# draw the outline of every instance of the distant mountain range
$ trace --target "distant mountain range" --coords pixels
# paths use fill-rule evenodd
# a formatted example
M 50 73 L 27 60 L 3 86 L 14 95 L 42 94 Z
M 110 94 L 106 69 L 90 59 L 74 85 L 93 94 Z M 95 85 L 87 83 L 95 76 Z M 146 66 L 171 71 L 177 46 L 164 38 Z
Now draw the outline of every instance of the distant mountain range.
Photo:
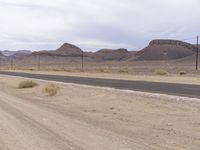
M 149 61 L 170 60 L 177 60 L 179 59 L 184 60 L 184 58 L 193 58 L 192 56 L 195 54 L 196 50 L 196 45 L 192 45 L 192 44 L 176 40 L 171 40 L 159 39 L 157 40 L 152 40 L 149 44 L 148 46 L 141 50 L 135 51 L 128 51 L 128 50 L 124 48 L 114 49 L 102 49 L 96 52 L 84 52 L 78 47 L 74 45 L 68 43 L 64 43 L 61 47 L 55 50 L 42 51 L 32 52 L 28 50 L 12 51 L 7 50 L 3 51 L 1 51 L 0 55 L 1 59 L 3 57 L 12 57 L 16 59 L 25 58 L 31 58 L 31 56 L 41 55 L 44 56 L 53 56 L 57 57 L 61 56 L 63 57 L 67 56 L 74 57 L 80 57 L 84 55 L 86 61 L 140 61 Z
M 15 51 L 5 50 L 0 52 L 5 56 L 12 56 L 18 54 L 31 54 L 32 52 L 28 50 L 21 50 Z

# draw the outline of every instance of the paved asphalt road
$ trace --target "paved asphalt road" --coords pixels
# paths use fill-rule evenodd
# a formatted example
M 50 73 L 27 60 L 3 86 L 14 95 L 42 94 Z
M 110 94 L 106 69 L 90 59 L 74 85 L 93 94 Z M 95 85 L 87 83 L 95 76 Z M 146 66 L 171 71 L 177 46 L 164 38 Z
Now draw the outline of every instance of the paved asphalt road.
M 27 73 L 12 72 L 8 72 L 0 71 L 0 74 L 7 75 L 25 77 L 39 79 L 46 80 L 63 82 L 68 83 L 74 83 L 88 85 L 105 87 L 109 87 L 119 89 L 132 90 L 139 91 L 143 91 L 156 93 L 160 93 L 173 95 L 190 97 L 195 98 L 200 98 L 200 85 L 179 84 L 173 83 L 160 83 L 156 82 L 136 81 L 125 80 L 107 79 L 94 78 L 80 77 L 65 76 L 55 75 L 33 74 Z

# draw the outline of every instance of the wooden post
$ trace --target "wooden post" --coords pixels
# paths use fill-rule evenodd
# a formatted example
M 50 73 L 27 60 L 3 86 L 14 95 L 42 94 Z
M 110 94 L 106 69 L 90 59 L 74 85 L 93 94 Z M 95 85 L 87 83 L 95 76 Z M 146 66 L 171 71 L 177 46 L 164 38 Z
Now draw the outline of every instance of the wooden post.
M 40 59 L 40 53 L 38 56 L 38 70 L 40 70 L 41 66 L 41 65 L 40 62 L 41 64 Z
M 82 72 L 84 72 L 84 65 L 83 62 L 84 64 L 83 60 L 84 56 L 84 52 L 82 50 Z
M 199 41 L 199 36 L 197 36 L 197 45 L 196 58 L 196 70 L 198 70 L 198 63 L 199 59 L 198 61 L 199 57 L 199 43 L 198 45 Z

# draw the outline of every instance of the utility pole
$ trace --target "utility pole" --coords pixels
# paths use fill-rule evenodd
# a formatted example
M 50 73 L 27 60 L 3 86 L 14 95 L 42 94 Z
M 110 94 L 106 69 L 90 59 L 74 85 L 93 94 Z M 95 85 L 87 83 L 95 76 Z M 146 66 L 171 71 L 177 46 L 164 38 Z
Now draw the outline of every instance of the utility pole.
M 38 56 L 38 70 L 40 70 L 40 65 L 41 67 L 40 62 L 40 53 Z
M 13 58 L 11 56 L 11 70 L 13 70 Z
M 83 60 L 84 56 L 84 52 L 82 50 L 82 73 L 84 70 Z
M 197 44 L 196 49 L 197 47 L 196 54 L 196 70 L 198 70 L 198 63 L 199 59 L 198 61 L 199 57 L 199 36 L 197 36 Z

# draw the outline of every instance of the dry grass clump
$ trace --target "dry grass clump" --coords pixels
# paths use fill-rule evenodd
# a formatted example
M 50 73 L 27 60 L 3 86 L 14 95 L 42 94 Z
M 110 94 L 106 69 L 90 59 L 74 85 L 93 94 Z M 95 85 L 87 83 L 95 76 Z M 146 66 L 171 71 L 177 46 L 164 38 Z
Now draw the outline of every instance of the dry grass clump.
M 44 90 L 47 94 L 48 93 L 49 96 L 52 96 L 56 95 L 60 88 L 56 85 L 54 84 L 50 84 L 46 86 Z
M 180 71 L 179 74 L 181 75 L 185 75 L 188 74 L 184 71 Z
M 168 75 L 170 74 L 166 71 L 162 69 L 158 69 L 160 70 L 156 70 L 155 73 L 157 75 L 162 75 L 163 76 Z
M 108 73 L 110 72 L 106 69 L 100 69 L 100 72 L 103 73 Z
M 125 74 L 129 73 L 129 72 L 128 68 L 122 68 L 124 69 L 120 69 L 119 72 L 120 73 Z
M 23 81 L 19 83 L 18 88 L 22 89 L 23 88 L 32 88 L 38 85 L 38 84 L 32 81 L 26 80 L 28 81 Z

